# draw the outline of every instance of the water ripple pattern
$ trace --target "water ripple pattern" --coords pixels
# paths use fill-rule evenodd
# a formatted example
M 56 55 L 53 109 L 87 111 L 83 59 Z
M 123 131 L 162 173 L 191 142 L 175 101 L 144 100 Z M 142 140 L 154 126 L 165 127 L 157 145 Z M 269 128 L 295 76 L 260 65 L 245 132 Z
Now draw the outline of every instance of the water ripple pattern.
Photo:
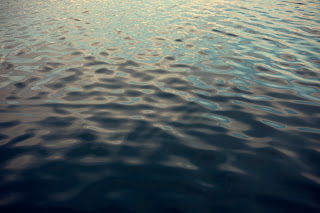
M 0 8 L 0 212 L 22 211 L 39 212 L 172 212 L 176 213 L 243 212 L 249 213 L 320 212 L 320 206 L 320 2 L 316 0 L 254 0 L 125 0 L 1 0 Z

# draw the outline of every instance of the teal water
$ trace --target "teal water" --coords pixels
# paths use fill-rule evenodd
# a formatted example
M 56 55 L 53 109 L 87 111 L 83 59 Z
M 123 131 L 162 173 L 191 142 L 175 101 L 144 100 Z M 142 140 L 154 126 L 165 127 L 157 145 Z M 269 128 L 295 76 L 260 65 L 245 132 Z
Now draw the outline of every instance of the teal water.
M 164 1 L 112 0 L 0 0 L 0 212 L 172 212 L 176 213 L 213 212 L 277 213 L 288 212 L 320 212 L 320 169 L 320 4 L 318 0 L 292 1 L 274 0 L 267 1 L 225 0 L 168 0 Z

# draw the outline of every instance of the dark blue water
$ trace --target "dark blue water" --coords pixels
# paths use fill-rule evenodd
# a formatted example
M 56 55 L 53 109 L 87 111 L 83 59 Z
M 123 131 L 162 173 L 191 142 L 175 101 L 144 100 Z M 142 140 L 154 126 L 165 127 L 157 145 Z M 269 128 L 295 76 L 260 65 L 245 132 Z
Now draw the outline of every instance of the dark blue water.
M 74 212 L 217 213 L 242 212 L 247 213 L 320 212 L 320 0 L 268 0 L 165 0 L 125 0 L 0 0 L 0 212 Z

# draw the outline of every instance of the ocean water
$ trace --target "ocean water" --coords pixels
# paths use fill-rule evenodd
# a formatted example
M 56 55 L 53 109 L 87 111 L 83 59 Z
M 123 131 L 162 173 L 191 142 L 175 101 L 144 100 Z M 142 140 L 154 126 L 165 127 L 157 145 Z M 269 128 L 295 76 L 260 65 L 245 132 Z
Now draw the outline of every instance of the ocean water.
M 247 213 L 320 212 L 320 0 L 164 0 L 0 0 L 0 212 L 74 212 L 217 213 L 242 212 Z

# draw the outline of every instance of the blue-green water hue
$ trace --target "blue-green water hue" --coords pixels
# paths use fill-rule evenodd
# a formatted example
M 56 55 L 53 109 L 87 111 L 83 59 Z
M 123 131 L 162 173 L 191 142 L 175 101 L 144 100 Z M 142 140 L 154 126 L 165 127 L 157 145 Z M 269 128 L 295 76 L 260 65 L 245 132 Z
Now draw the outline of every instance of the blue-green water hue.
M 133 212 L 210 213 L 243 212 L 247 213 L 320 212 L 320 206 L 320 2 L 316 0 L 269 0 L 163 0 L 46 0 L 0 0 L 0 212 Z

